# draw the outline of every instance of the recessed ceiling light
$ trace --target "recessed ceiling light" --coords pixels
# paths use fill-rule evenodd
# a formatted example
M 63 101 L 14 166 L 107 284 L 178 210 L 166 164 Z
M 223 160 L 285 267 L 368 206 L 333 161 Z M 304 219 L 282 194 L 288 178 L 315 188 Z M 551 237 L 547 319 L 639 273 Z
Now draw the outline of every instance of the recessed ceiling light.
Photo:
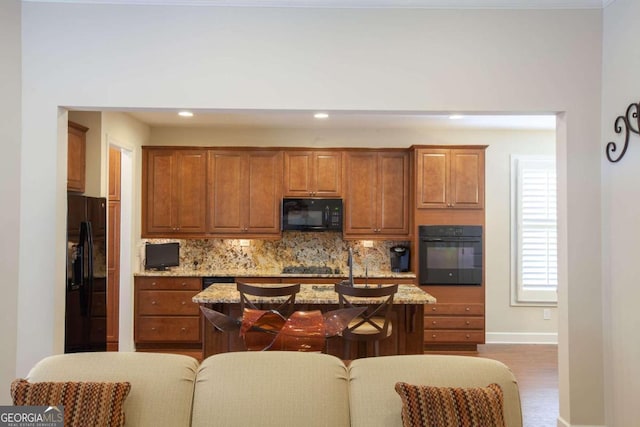
M 314 114 L 314 118 L 319 119 L 325 119 L 329 117 L 328 113 L 320 112 Z
M 192 112 L 188 111 L 180 111 L 178 114 L 179 116 L 184 117 L 193 117 L 194 114 Z
M 451 114 L 450 116 L 449 114 L 449 119 L 454 120 L 462 119 L 464 116 L 461 114 Z

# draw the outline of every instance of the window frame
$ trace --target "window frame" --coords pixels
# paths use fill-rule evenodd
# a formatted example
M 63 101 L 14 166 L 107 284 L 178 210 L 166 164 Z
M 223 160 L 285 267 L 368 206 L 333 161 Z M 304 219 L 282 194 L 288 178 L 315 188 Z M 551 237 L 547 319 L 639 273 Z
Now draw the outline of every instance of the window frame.
M 520 192 L 520 182 L 519 178 L 522 162 L 543 162 L 550 163 L 545 167 L 552 167 L 556 172 L 556 198 L 557 196 L 557 167 L 554 155 L 511 155 L 510 174 L 511 195 L 510 218 L 511 246 L 510 254 L 511 260 L 511 305 L 518 306 L 557 306 L 557 282 L 554 290 L 546 290 L 542 289 L 536 290 L 528 289 L 524 289 L 520 276 L 520 242 L 519 209 L 521 205 Z M 557 235 L 558 222 L 556 210 L 555 230 Z

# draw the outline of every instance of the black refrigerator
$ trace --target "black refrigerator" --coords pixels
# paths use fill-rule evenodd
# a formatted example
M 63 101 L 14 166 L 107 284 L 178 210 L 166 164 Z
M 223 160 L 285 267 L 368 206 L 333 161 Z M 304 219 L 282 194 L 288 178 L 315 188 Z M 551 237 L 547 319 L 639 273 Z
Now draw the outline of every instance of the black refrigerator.
M 67 248 L 65 331 L 65 353 L 96 351 L 106 351 L 106 248 L 106 199 L 69 194 L 67 206 Z

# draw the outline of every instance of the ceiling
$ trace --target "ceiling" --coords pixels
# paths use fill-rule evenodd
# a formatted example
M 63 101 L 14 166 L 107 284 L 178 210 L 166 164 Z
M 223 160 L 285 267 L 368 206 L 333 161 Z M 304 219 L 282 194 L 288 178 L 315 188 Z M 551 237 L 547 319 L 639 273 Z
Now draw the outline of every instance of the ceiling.
M 323 8 L 427 8 L 450 9 L 589 9 L 605 7 L 614 0 L 21 0 L 35 2 L 105 4 L 159 5 L 210 6 L 249 7 L 300 7 Z
M 313 118 L 315 111 L 231 110 L 218 111 L 206 110 L 192 110 L 194 117 L 178 117 L 178 110 L 167 110 L 163 111 L 127 111 L 134 118 L 153 127 L 197 127 L 242 128 L 343 129 L 391 129 L 395 128 L 410 129 L 458 129 L 555 130 L 555 114 L 465 114 L 461 117 L 451 119 L 448 113 L 428 114 L 424 113 L 370 112 L 327 112 L 329 117 L 321 120 Z

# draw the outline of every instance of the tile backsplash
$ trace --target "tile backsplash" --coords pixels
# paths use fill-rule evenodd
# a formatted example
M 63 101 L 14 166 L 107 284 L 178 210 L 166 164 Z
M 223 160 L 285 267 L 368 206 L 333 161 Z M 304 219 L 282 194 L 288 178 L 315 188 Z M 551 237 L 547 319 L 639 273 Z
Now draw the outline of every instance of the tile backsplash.
M 226 272 L 242 273 L 279 274 L 285 266 L 325 266 L 347 273 L 347 255 L 349 247 L 353 248 L 354 258 L 354 275 L 364 275 L 366 267 L 369 274 L 390 272 L 390 248 L 396 245 L 411 246 L 409 241 L 370 241 L 373 247 L 365 247 L 362 240 L 343 240 L 341 233 L 323 232 L 285 232 L 280 240 L 249 240 L 249 246 L 241 246 L 240 239 L 190 239 L 186 240 L 166 239 L 143 239 L 140 248 L 140 271 L 144 271 L 144 243 L 163 243 L 176 241 L 180 243 L 180 266 L 172 268 L 172 272 L 189 274 L 198 273 L 214 275 Z

